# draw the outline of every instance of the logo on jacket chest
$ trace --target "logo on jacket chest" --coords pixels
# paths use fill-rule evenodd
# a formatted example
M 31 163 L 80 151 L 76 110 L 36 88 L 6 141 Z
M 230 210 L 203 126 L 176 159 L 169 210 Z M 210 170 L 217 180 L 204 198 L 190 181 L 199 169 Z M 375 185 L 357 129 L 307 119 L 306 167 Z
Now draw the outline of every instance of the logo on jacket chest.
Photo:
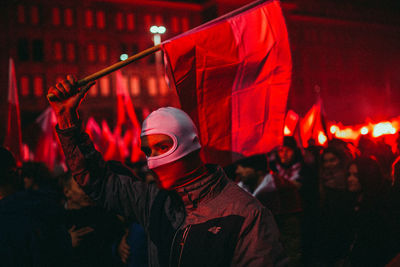
M 222 228 L 219 226 L 214 226 L 210 228 L 209 227 L 208 232 L 210 232 L 216 235 L 217 234 L 221 231 Z

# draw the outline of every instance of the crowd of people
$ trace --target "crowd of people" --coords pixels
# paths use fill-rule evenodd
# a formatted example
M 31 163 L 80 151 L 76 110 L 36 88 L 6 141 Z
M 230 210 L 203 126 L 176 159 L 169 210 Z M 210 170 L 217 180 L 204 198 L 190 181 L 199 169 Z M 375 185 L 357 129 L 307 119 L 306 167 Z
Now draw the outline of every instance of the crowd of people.
M 272 211 L 277 222 L 284 247 L 293 266 L 385 266 L 400 253 L 400 237 L 399 233 L 400 217 L 400 197 L 399 193 L 400 161 L 387 145 L 364 136 L 358 143 L 357 147 L 350 143 L 337 139 L 330 140 L 325 147 L 311 145 L 302 151 L 293 137 L 285 136 L 282 145 L 267 154 L 251 156 L 240 160 L 228 168 L 231 177 L 237 181 L 240 186 L 251 194 Z
M 384 266 L 397 260 L 400 249 L 400 156 L 392 153 L 390 148 L 365 137 L 356 146 L 337 139 L 330 140 L 325 147 L 316 146 L 311 139 L 308 148 L 301 149 L 294 137 L 286 136 L 281 144 L 268 153 L 245 157 L 225 168 L 204 163 L 201 157 L 201 147 L 195 126 L 189 116 L 179 109 L 168 107 L 155 110 L 142 122 L 141 147 L 148 161 L 122 164 L 114 161 L 105 162 L 81 127 L 77 110 L 91 84 L 79 90 L 75 86 L 76 80 L 70 76 L 48 91 L 55 96 L 50 103 L 57 114 L 57 131 L 68 165 L 68 172 L 50 171 L 40 162 L 25 162 L 19 169 L 12 154 L 5 148 L 0 148 L 0 252 L 1 266 L 322 266 Z
M 351 145 L 339 140 L 331 140 L 326 147 L 310 146 L 302 151 L 293 137 L 285 137 L 282 145 L 268 153 L 246 157 L 225 168 L 225 172 L 240 187 L 255 197 L 272 212 L 278 226 L 282 243 L 289 260 L 289 266 L 384 266 L 392 261 L 400 252 L 400 158 L 372 141 L 362 140 L 356 150 Z M 8 150 L 1 148 L 2 173 L 6 174 L 0 184 L 0 222 L 2 262 L 7 266 L 148 266 L 147 244 L 145 231 L 135 218 L 126 218 L 97 205 L 81 188 L 69 172 L 51 171 L 41 162 L 24 162 L 21 168 L 17 168 L 15 160 Z M 146 162 L 125 163 L 139 179 L 149 184 L 156 183 L 156 175 L 147 167 Z M 114 170 L 124 170 L 119 162 L 108 162 Z

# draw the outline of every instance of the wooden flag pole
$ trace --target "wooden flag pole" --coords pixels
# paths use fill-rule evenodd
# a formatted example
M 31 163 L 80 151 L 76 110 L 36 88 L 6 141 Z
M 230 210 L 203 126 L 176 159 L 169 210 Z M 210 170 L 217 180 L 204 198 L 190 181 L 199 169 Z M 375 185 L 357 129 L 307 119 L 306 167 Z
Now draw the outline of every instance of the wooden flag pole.
M 123 61 L 121 61 L 105 68 L 82 79 L 77 82 L 77 87 L 81 87 L 104 76 L 121 68 L 127 65 L 148 55 L 160 50 L 161 48 L 161 44 L 154 46 L 134 55 L 130 57 Z M 56 96 L 52 94 L 48 94 L 47 97 L 50 101 L 55 101 L 57 100 Z

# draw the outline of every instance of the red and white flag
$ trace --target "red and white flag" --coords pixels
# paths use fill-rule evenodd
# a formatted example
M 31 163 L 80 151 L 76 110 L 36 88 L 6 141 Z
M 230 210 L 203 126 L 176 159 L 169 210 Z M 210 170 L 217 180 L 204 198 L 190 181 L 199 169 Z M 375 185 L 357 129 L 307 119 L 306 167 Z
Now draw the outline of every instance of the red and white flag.
M 207 161 L 226 165 L 239 157 L 266 152 L 282 142 L 287 97 L 291 79 L 292 64 L 287 32 L 279 1 L 257 1 L 163 43 L 162 48 L 164 53 L 169 84 L 176 89 L 183 109 L 188 113 L 197 125 Z
M 40 126 L 41 130 L 38 142 L 36 147 L 34 159 L 36 161 L 44 162 L 51 171 L 58 164 L 62 164 L 64 161 L 64 155 L 58 142 L 57 135 L 55 131 L 55 127 L 57 123 L 56 115 L 53 109 L 49 107 L 36 119 L 36 123 Z
M 105 153 L 106 141 L 103 137 L 102 130 L 98 123 L 97 123 L 93 117 L 89 117 L 88 122 L 87 120 L 85 131 L 93 142 L 96 149 L 97 150 L 103 154 Z
M 22 164 L 23 147 L 22 142 L 21 122 L 20 117 L 20 111 L 16 78 L 14 63 L 12 57 L 9 60 L 9 73 L 8 96 L 8 115 L 6 133 L 4 142 L 4 146 L 10 150 L 14 155 L 16 159 L 18 165 Z
M 140 148 L 140 140 L 141 126 L 137 117 L 128 89 L 127 85 L 128 85 L 126 77 L 124 77 L 121 71 L 117 71 L 116 74 L 117 107 L 117 124 L 114 133 L 116 138 L 118 148 L 122 151 L 119 152 L 124 156 L 125 159 L 128 155 L 131 162 L 136 162 L 145 158 L 143 153 Z

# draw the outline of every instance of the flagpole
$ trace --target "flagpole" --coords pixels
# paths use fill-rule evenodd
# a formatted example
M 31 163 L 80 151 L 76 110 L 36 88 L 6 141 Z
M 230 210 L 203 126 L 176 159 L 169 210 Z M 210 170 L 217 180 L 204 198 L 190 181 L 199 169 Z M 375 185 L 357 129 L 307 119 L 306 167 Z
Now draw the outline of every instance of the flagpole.
M 144 57 L 157 51 L 161 50 L 161 44 L 154 46 L 136 54 L 130 57 L 125 60 L 118 62 L 101 70 L 86 77 L 82 79 L 77 82 L 77 87 L 81 87 L 104 76 L 121 68 L 131 63 Z M 51 94 L 48 94 L 47 97 L 50 101 L 54 101 L 57 100 L 55 95 Z

